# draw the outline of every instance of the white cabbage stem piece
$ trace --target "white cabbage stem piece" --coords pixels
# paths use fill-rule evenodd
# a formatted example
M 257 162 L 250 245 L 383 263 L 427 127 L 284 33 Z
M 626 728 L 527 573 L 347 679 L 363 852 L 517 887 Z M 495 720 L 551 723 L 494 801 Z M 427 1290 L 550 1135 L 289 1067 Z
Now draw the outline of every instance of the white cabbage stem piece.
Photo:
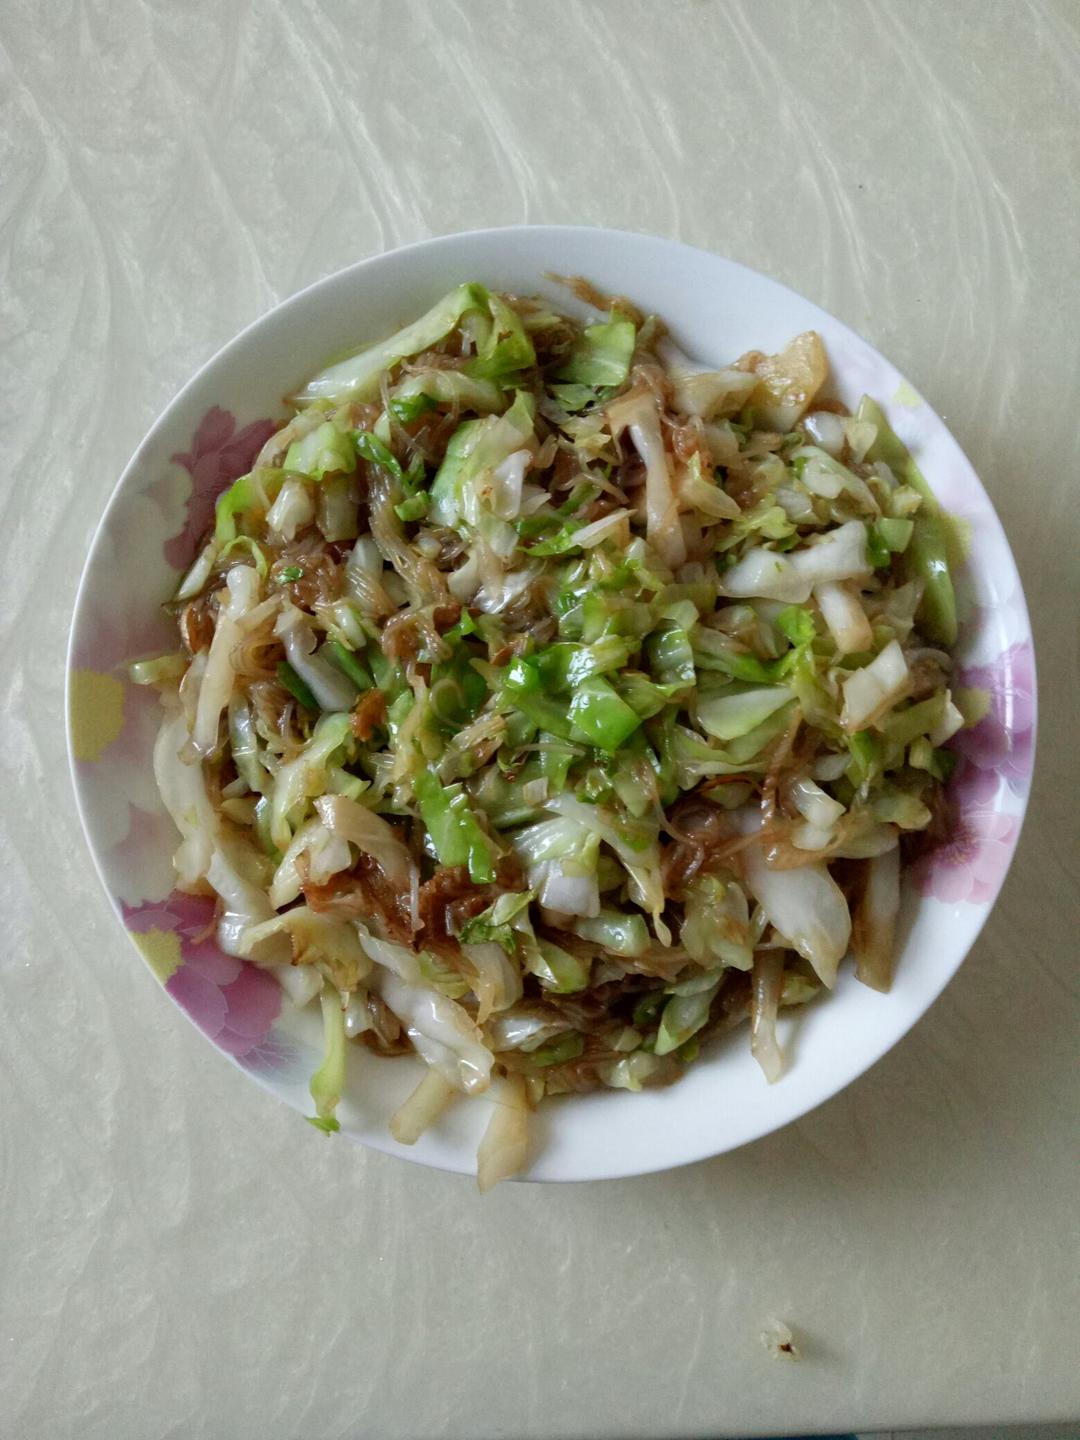
M 388 1126 L 392 1135 L 401 1144 L 412 1145 L 437 1121 L 460 1092 L 435 1070 L 429 1068 L 420 1082 L 404 1103 L 392 1116 Z
M 191 890 L 206 875 L 213 853 L 218 827 L 218 820 L 207 794 L 201 763 L 190 764 L 180 757 L 190 738 L 182 709 L 168 711 L 163 721 L 154 747 L 153 762 L 155 778 L 162 799 L 183 840 L 174 857 L 174 865 L 181 888 Z
M 866 526 L 860 521 L 850 521 L 825 536 L 819 543 L 785 554 L 759 547 L 750 548 L 737 563 L 723 574 L 723 593 L 736 598 L 768 598 L 789 603 L 805 603 L 815 586 L 825 583 L 852 579 L 870 574 L 866 540 Z
M 312 522 L 315 515 L 315 507 L 307 484 L 300 476 L 287 476 L 266 518 L 267 527 L 289 541 L 293 540 L 297 532 Z
M 853 942 L 857 978 L 869 987 L 886 993 L 891 987 L 897 921 L 900 904 L 900 852 L 897 846 L 885 853 L 866 862 L 867 868 L 865 886 L 854 917 Z
M 479 1028 L 461 1005 L 426 984 L 421 973 L 417 956 L 405 947 L 374 938 L 358 925 L 362 947 L 377 966 L 371 977 L 371 986 L 405 1027 L 414 1047 L 423 1059 L 457 1089 L 468 1095 L 487 1090 L 494 1058 L 485 1045 Z
M 667 336 L 657 343 L 657 352 L 673 384 L 675 408 L 687 414 L 709 420 L 734 414 L 746 404 L 757 383 L 757 377 L 751 372 L 730 368 L 711 370 L 693 361 Z
M 767 864 L 760 843 L 753 843 L 740 853 L 746 885 L 772 925 L 813 967 L 824 985 L 831 989 L 835 985 L 839 963 L 847 952 L 851 931 L 851 920 L 846 899 L 822 862 L 812 862 L 790 870 L 771 869 Z M 746 831 L 760 828 L 760 811 L 745 811 L 740 814 L 740 822 Z
M 283 640 L 289 664 L 311 690 L 320 707 L 327 712 L 342 712 L 350 709 L 356 698 L 356 689 L 348 679 L 319 654 L 314 653 L 316 643 L 315 636 L 302 611 L 289 604 L 282 611 L 274 631 Z
M 217 927 L 217 943 L 224 953 L 239 956 L 251 954 L 254 958 L 280 963 L 289 957 L 290 947 L 279 935 L 267 933 L 258 938 L 255 947 L 244 948 L 245 932 L 275 920 L 276 915 L 265 890 L 242 873 L 240 848 L 237 842 L 216 845 L 207 873 L 207 879 L 224 903 Z
M 686 561 L 686 548 L 679 518 L 671 471 L 664 445 L 656 399 L 650 392 L 635 389 L 608 406 L 609 422 L 616 437 L 626 430 L 646 469 L 646 532 L 648 540 L 667 565 L 674 569 Z
M 218 617 L 197 701 L 191 739 L 195 753 L 200 757 L 207 757 L 215 751 L 218 743 L 220 718 L 232 695 L 236 677 L 231 657 L 242 638 L 241 619 L 257 603 L 260 583 L 258 574 L 253 566 L 237 565 L 231 568 L 226 576 L 227 596 Z
M 839 459 L 842 453 L 846 438 L 844 418 L 834 413 L 827 411 L 816 411 L 805 416 L 802 422 L 802 427 L 812 441 L 834 458 Z
M 524 1078 L 518 1075 L 512 1075 L 496 1082 L 491 1088 L 490 1097 L 493 1102 L 492 1114 L 477 1153 L 477 1180 L 480 1191 L 485 1192 L 500 1181 L 521 1172 L 527 1163 L 528 1140 L 528 1112 Z
M 323 795 L 314 801 L 316 811 L 328 830 L 355 845 L 362 852 L 373 856 L 393 884 L 403 889 L 410 885 L 415 867 L 412 857 L 396 831 L 386 820 L 356 801 L 340 795 Z
M 870 649 L 873 642 L 872 629 L 859 598 L 841 582 L 829 581 L 818 585 L 814 592 L 823 618 L 836 645 L 838 654 L 843 655 L 862 652 Z
M 910 689 L 911 677 L 902 649 L 897 641 L 893 640 L 880 652 L 870 664 L 852 673 L 842 684 L 844 701 L 840 724 L 849 733 L 864 729 L 880 720 Z

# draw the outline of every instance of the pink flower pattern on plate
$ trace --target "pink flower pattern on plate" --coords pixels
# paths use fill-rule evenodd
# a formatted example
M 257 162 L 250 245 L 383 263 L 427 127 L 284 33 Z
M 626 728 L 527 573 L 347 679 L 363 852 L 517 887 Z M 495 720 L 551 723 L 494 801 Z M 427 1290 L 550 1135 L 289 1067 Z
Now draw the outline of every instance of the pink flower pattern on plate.
M 954 808 L 954 830 L 949 839 L 917 864 L 916 879 L 922 893 L 947 903 L 965 902 L 986 904 L 992 901 L 1005 878 L 1020 831 L 1020 817 L 1004 812 L 998 803 L 1002 779 L 1015 794 L 1025 794 L 1030 783 L 1034 740 L 1034 663 L 1030 640 L 1010 646 L 991 663 L 962 670 L 957 678 L 961 687 L 985 691 L 989 697 L 989 710 L 976 726 L 959 732 L 951 747 L 960 759 L 948 792 Z
M 205 414 L 193 438 L 190 452 L 174 454 L 173 461 L 187 469 L 192 479 L 192 491 L 188 500 L 184 528 L 164 545 L 164 559 L 176 570 L 186 569 L 193 561 L 198 543 L 213 518 L 214 504 L 226 485 L 247 472 L 264 444 L 279 426 L 267 418 L 255 421 L 237 431 L 234 415 L 216 405 Z
M 163 901 L 122 908 L 125 926 L 135 935 L 154 930 L 174 933 L 180 942 L 181 964 L 165 983 L 167 991 L 217 1046 L 253 1070 L 279 1068 L 284 1053 L 281 1039 L 272 1034 L 272 1027 L 281 1010 L 281 990 L 275 978 L 249 963 L 221 952 L 214 939 L 215 901 L 208 897 L 194 896 L 175 890 Z
M 1025 793 L 1029 785 L 1033 761 L 1035 680 L 1033 654 L 1030 640 L 1011 645 L 989 664 L 965 669 L 960 673 L 959 682 L 963 687 L 986 691 L 989 695 L 989 711 L 977 725 L 957 735 L 954 748 L 980 770 L 1002 775 L 1015 793 Z
M 947 903 L 967 902 L 985 904 L 993 900 L 1007 873 L 1020 828 L 1020 818 L 993 808 L 993 801 L 1000 784 L 996 772 L 983 771 L 962 759 L 950 788 L 954 809 L 954 829 L 949 839 L 920 861 L 915 868 L 915 877 L 922 893 Z

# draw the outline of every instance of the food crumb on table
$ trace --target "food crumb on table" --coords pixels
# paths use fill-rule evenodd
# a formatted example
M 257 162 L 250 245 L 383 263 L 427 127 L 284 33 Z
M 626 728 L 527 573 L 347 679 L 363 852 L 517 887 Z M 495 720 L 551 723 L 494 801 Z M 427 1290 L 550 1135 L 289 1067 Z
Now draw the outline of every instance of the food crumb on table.
M 797 1361 L 801 1359 L 801 1354 L 794 1340 L 793 1332 L 787 1324 L 777 1318 L 770 1318 L 765 1324 L 760 1335 L 761 1342 L 772 1357 L 777 1360 Z

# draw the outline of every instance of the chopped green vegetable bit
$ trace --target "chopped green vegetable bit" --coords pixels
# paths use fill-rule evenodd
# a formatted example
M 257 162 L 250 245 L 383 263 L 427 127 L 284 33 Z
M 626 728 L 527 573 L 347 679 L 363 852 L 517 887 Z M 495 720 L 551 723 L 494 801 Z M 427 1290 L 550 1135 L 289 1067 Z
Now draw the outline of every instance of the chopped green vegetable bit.
M 584 1037 L 576 1032 L 568 1032 L 550 1044 L 538 1048 L 530 1053 L 529 1058 L 531 1065 L 537 1068 L 543 1068 L 571 1061 L 581 1056 L 585 1047 Z
M 892 553 L 903 553 L 910 542 L 914 529 L 914 523 L 911 519 L 884 517 L 873 527 L 877 534 Z
M 880 569 L 888 567 L 891 562 L 891 550 L 878 526 L 872 525 L 867 527 L 867 553 L 871 564 L 874 569 Z
M 847 743 L 851 758 L 847 773 L 853 785 L 859 786 L 867 784 L 880 771 L 882 756 L 882 745 L 880 739 L 869 731 L 857 731 L 849 736 Z
M 395 514 L 404 522 L 418 521 L 425 517 L 429 508 L 429 496 L 424 493 L 419 493 L 394 506 Z
M 576 730 L 589 742 L 608 752 L 616 751 L 641 724 L 641 718 L 630 705 L 625 702 L 608 682 L 599 676 L 591 676 L 579 685 L 570 702 L 569 717 Z
M 495 878 L 494 859 L 491 844 L 484 834 L 470 808 L 463 786 L 459 784 L 444 787 L 433 771 L 425 767 L 415 775 L 413 785 L 421 815 L 441 863 L 448 866 L 467 865 L 470 877 L 477 884 L 491 883 Z
M 357 453 L 365 460 L 380 467 L 401 482 L 403 473 L 401 465 L 393 455 L 388 446 L 371 432 L 362 431 L 356 434 L 355 441 Z
M 309 687 L 288 662 L 283 660 L 278 663 L 276 671 L 279 682 L 307 709 L 314 712 L 320 709 L 317 700 Z
M 777 625 L 793 645 L 806 645 L 812 643 L 816 634 L 816 627 L 813 615 L 809 610 L 799 606 L 790 606 L 779 613 L 776 618 Z
M 332 473 L 350 473 L 356 469 L 356 449 L 348 434 L 340 430 L 331 421 L 327 421 L 290 445 L 284 463 L 284 470 L 308 475 L 317 481 Z
M 582 384 L 554 384 L 549 387 L 553 396 L 568 413 L 578 413 L 597 403 L 598 397 L 597 392 L 593 387 Z
M 528 963 L 528 968 L 539 980 L 542 987 L 557 993 L 575 993 L 588 987 L 591 974 L 591 962 L 578 957 L 547 940 L 539 939 L 536 943 L 536 948 Z
M 576 927 L 577 933 L 583 938 L 601 945 L 611 953 L 633 958 L 642 954 L 648 948 L 650 936 L 643 917 L 640 913 L 608 911 L 602 910 L 598 917 L 578 920 Z
M 340 1129 L 335 1113 L 344 1089 L 346 1064 L 346 1043 L 344 1011 L 339 994 L 332 986 L 326 985 L 320 998 L 324 1025 L 324 1059 L 310 1080 L 310 1093 L 316 1106 L 316 1115 L 311 1122 L 328 1134 Z
M 879 405 L 868 397 L 864 397 L 857 412 L 857 420 L 871 422 L 876 428 L 876 438 L 866 454 L 867 461 L 884 461 L 903 484 L 912 487 L 923 499 L 914 520 L 910 542 L 905 551 L 912 576 L 921 579 L 925 585 L 918 617 L 929 638 L 948 647 L 956 642 L 958 630 L 955 593 L 949 564 L 947 522 L 940 510 L 927 482 L 906 448 L 890 427 Z
M 425 393 L 419 392 L 414 394 L 392 397 L 389 403 L 389 407 L 395 418 L 403 425 L 407 425 L 426 413 L 437 408 L 435 400 Z
M 668 1000 L 661 1017 L 654 1049 L 654 1054 L 661 1055 L 670 1053 L 680 1048 L 708 1022 L 711 1003 L 719 983 L 718 979 L 706 990 L 687 996 L 675 995 Z
M 566 707 L 546 694 L 542 675 L 535 662 L 518 656 L 509 666 L 503 677 L 503 692 L 506 703 L 513 705 L 539 727 L 562 739 L 570 738 L 570 722 Z
M 479 378 L 507 382 L 520 371 L 532 367 L 536 362 L 535 350 L 519 316 L 498 296 L 491 293 L 488 297 L 488 317 L 479 319 L 474 327 L 478 333 L 477 356 L 468 366 L 469 373 Z
M 265 578 L 268 572 L 268 563 L 263 549 L 253 538 L 241 534 L 224 546 L 221 552 L 222 558 L 234 550 L 246 550 L 251 555 L 257 572 L 261 578 Z
M 668 997 L 661 988 L 646 994 L 642 999 L 638 1001 L 633 1011 L 633 1025 L 639 1029 L 646 1028 L 657 1022 L 660 1014 L 667 1002 Z
M 349 649 L 338 641 L 328 640 L 320 653 L 326 654 L 327 659 L 362 691 L 372 688 L 374 682 L 371 674 Z
M 623 318 L 586 327 L 567 364 L 559 374 L 561 380 L 584 386 L 620 386 L 627 378 L 636 340 L 635 326 L 630 320 Z

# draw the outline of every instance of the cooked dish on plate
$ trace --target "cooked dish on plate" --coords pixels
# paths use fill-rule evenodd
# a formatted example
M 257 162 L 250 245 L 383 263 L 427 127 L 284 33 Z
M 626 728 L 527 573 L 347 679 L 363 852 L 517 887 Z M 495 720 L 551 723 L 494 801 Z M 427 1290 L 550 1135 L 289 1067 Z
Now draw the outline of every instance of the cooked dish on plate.
M 851 415 L 827 396 L 827 356 L 816 333 L 799 334 L 779 354 L 747 353 L 716 371 L 681 354 L 658 317 L 571 280 L 598 318 L 583 323 L 543 300 L 463 284 L 401 331 L 315 374 L 293 398 L 294 413 L 217 503 L 215 523 L 176 595 L 177 651 L 135 665 L 133 678 L 158 687 L 165 712 L 154 759 L 159 788 L 183 838 L 175 861 L 181 887 L 218 895 L 220 947 L 273 971 L 297 1004 L 321 1001 L 326 1057 L 310 1083 L 317 1125 L 334 1130 L 349 1043 L 424 1060 L 427 1073 L 390 1125 L 399 1141 L 412 1142 L 458 1097 L 488 1093 L 497 1101 L 478 1159 L 484 1188 L 525 1164 L 527 1115 L 544 1097 L 605 1086 L 634 1090 L 674 1082 L 716 1036 L 747 1022 L 752 1050 L 769 1081 L 781 1075 L 776 1016 L 830 989 L 847 954 L 864 984 L 889 989 L 903 862 L 947 827 L 948 742 L 965 720 L 949 684 L 956 627 L 948 525 L 921 473 L 870 397 Z

